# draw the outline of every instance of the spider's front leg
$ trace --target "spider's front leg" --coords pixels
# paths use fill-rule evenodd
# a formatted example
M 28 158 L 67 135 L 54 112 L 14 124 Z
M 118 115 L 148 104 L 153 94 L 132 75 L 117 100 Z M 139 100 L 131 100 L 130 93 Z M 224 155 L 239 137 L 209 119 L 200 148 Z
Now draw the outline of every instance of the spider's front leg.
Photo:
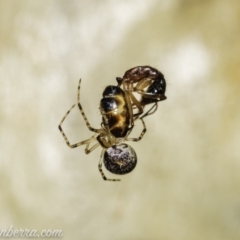
M 83 110 L 82 106 L 80 102 L 80 89 L 81 79 L 79 80 L 78 91 L 78 106 L 81 113 L 87 126 L 89 130 L 94 132 L 99 133 L 102 131 L 98 129 L 96 129 L 92 127 L 91 126 Z

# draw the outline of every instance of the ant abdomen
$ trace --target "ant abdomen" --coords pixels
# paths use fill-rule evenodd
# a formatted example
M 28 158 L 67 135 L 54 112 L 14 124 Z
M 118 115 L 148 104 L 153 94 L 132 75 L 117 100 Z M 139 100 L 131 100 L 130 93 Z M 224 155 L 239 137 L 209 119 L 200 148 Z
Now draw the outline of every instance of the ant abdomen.
M 107 86 L 104 91 L 103 93 L 103 97 L 100 102 L 100 110 L 103 117 L 103 125 L 108 125 L 111 134 L 117 138 L 121 138 L 125 137 L 129 130 L 129 122 L 130 124 L 129 117 L 130 117 L 125 94 L 123 90 L 120 88 L 116 86 Z

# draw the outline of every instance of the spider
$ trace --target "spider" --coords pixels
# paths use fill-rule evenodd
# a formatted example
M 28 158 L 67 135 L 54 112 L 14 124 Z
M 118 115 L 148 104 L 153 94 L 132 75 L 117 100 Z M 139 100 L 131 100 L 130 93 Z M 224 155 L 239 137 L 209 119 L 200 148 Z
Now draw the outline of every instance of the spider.
M 99 146 L 103 147 L 102 148 L 99 165 L 98 163 L 98 167 L 103 179 L 109 181 L 120 181 L 120 179 L 110 179 L 106 177 L 102 169 L 102 161 L 107 169 L 114 174 L 125 174 L 130 172 L 135 168 L 137 161 L 136 153 L 132 147 L 124 143 L 126 141 L 140 141 L 147 130 L 143 119 L 139 118 L 143 125 L 143 129 L 138 138 L 128 138 L 134 126 L 132 114 L 132 108 L 130 103 L 127 99 L 125 92 L 119 86 L 107 86 L 103 93 L 103 97 L 100 102 L 100 110 L 102 118 L 101 128 L 97 129 L 91 127 L 80 102 L 80 90 L 81 78 L 78 85 L 78 107 L 89 130 L 96 133 L 88 139 L 74 144 L 71 144 L 68 139 L 62 128 L 62 124 L 72 109 L 74 108 L 75 104 L 69 109 L 59 124 L 59 129 L 64 138 L 67 145 L 71 148 L 75 148 L 86 144 L 85 153 L 89 154 Z M 89 144 L 93 144 L 91 148 Z
M 155 104 L 152 107 L 148 112 L 144 114 L 144 117 L 150 115 L 156 111 L 158 106 L 157 103 L 158 102 L 166 99 L 165 93 L 166 87 L 166 82 L 163 74 L 156 69 L 152 67 L 148 66 L 137 66 L 126 71 L 123 78 L 117 77 L 116 79 L 118 83 L 118 87 L 122 86 L 122 89 L 127 93 L 125 94 L 129 96 L 133 109 L 138 109 L 133 115 L 135 119 L 142 114 L 144 109 L 145 105 L 153 103 Z M 134 92 L 140 93 L 140 101 L 134 96 Z

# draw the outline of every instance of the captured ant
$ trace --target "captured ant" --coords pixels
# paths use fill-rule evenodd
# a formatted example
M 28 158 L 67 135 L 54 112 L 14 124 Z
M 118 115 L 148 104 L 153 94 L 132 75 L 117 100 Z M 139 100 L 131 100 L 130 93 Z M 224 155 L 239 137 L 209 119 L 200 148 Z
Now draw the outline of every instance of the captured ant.
M 137 161 L 136 153 L 132 147 L 124 143 L 126 141 L 137 141 L 141 140 L 146 131 L 146 127 L 142 117 L 138 119 L 143 123 L 143 129 L 138 138 L 128 138 L 128 137 L 132 130 L 134 125 L 133 119 L 132 106 L 124 91 L 119 86 L 107 86 L 103 92 L 103 97 L 100 102 L 100 110 L 102 117 L 101 129 L 96 129 L 91 126 L 84 112 L 80 102 L 80 86 L 81 80 L 80 78 L 78 88 L 78 106 L 81 113 L 89 130 L 96 133 L 92 137 L 78 143 L 70 144 L 69 140 L 62 129 L 62 124 L 75 105 L 75 104 L 70 108 L 61 121 L 59 125 L 59 129 L 65 140 L 67 145 L 71 148 L 75 148 L 82 145 L 86 145 L 85 152 L 87 155 L 99 146 L 101 146 L 102 150 L 98 167 L 101 174 L 104 180 L 113 181 L 120 181 L 120 179 L 108 179 L 105 175 L 102 169 L 102 160 L 107 170 L 115 174 L 125 174 L 130 172 L 135 168 Z M 96 142 L 93 146 L 89 147 L 92 142 Z
M 131 103 L 133 109 L 137 109 L 137 113 L 133 114 L 135 120 L 138 116 L 142 114 L 144 109 L 145 105 L 155 103 L 151 109 L 144 115 L 144 117 L 153 113 L 156 111 L 158 106 L 157 103 L 158 102 L 166 99 L 165 93 L 166 87 L 166 82 L 163 74 L 156 69 L 152 67 L 148 66 L 137 66 L 126 71 L 123 78 L 117 77 L 116 79 L 118 83 L 118 87 L 121 87 L 125 91 L 127 96 L 129 96 Z M 140 94 L 140 100 L 137 100 L 133 93 L 137 93 L 136 92 Z

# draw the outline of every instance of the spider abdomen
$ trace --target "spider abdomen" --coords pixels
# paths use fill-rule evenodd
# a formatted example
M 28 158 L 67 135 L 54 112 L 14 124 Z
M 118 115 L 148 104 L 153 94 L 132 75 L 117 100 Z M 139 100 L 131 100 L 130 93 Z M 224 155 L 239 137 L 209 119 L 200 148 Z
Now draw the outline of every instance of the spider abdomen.
M 115 174 L 121 175 L 126 174 L 132 171 L 135 167 L 137 163 L 137 156 L 133 148 L 130 146 L 126 144 L 121 144 L 110 147 L 106 150 L 104 154 L 104 164 L 106 168 L 106 169 Z

